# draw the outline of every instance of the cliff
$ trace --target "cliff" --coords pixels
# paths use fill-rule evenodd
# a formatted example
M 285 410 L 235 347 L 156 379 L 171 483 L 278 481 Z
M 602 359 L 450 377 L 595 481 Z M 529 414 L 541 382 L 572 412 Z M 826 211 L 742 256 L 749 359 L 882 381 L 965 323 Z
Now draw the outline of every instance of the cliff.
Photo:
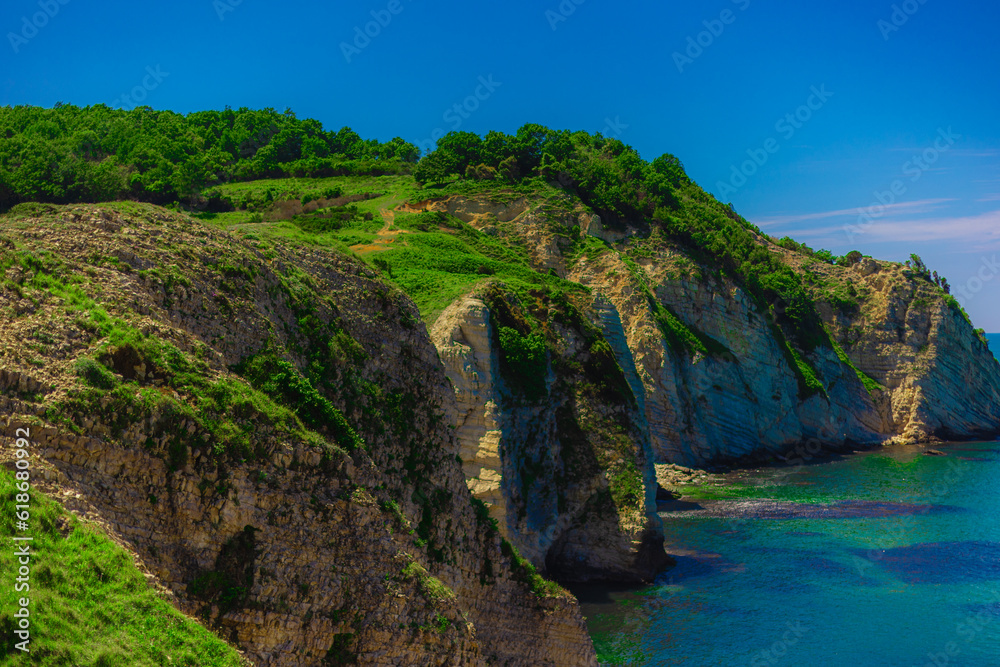
M 477 229 L 527 250 L 533 267 L 588 287 L 592 322 L 606 330 L 620 368 L 624 370 L 643 414 L 637 421 L 650 441 L 655 462 L 702 466 L 746 458 L 785 455 L 807 444 L 816 450 L 992 435 L 1000 431 L 1000 366 L 954 300 L 928 280 L 901 265 L 864 258 L 847 266 L 837 266 L 780 246 L 760 234 L 755 241 L 804 278 L 826 340 L 810 350 L 798 349 L 777 323 L 782 304 L 761 302 L 738 276 L 721 271 L 689 248 L 645 227 L 626 225 L 607 227 L 583 204 L 571 201 L 557 214 L 525 199 L 500 203 L 487 197 L 457 195 L 420 205 L 454 215 Z M 447 366 L 461 401 L 476 394 L 453 362 Z M 504 418 L 490 406 L 490 438 L 497 439 Z M 476 422 L 484 412 L 471 406 L 462 423 Z M 465 360 L 486 358 L 486 350 L 471 348 Z M 458 431 L 468 452 L 476 435 Z M 461 327 L 482 328 L 468 316 Z M 490 485 L 503 487 L 494 474 Z
M 2 380 L 5 445 L 18 427 L 31 426 L 36 473 L 44 477 L 42 490 L 128 548 L 150 579 L 162 585 L 176 605 L 239 647 L 257 665 L 597 664 L 573 597 L 541 578 L 500 535 L 484 511 L 472 503 L 458 460 L 458 442 L 442 415 L 455 411 L 453 394 L 414 305 L 359 262 L 336 252 L 290 248 L 216 230 L 156 207 L 124 203 L 104 206 L 24 207 L 3 219 L 0 259 L 3 276 Z
M 556 187 L 480 188 L 478 192 L 414 198 L 411 179 L 396 176 L 376 184 L 347 182 L 342 199 L 322 200 L 283 223 L 281 201 L 227 232 L 155 206 L 129 203 L 59 207 L 25 204 L 5 216 L 0 234 L 4 313 L 0 378 L 7 439 L 20 426 L 31 426 L 45 491 L 118 541 L 181 611 L 196 617 L 260 665 L 363 664 L 597 664 L 574 598 L 538 573 L 563 581 L 650 581 L 669 564 L 655 505 L 657 464 L 698 465 L 801 456 L 825 449 L 989 435 L 1000 432 L 1000 366 L 953 299 L 913 268 L 861 257 L 839 266 L 760 234 L 730 217 L 775 268 L 763 277 L 721 266 L 719 257 L 656 225 L 624 218 L 609 225 L 583 200 Z M 761 288 L 777 274 L 799 287 Z
M 618 139 L 527 124 L 512 135 L 449 133 L 426 157 L 401 140 L 375 142 L 272 111 L 205 112 L 184 117 L 143 107 L 130 112 L 63 106 L 49 111 L 20 106 L 3 115 L 10 152 L 0 192 L 0 217 L 0 398 L 6 439 L 28 426 L 44 492 L 130 551 L 136 565 L 168 599 L 261 665 L 364 664 L 594 665 L 596 659 L 575 599 L 550 580 L 648 582 L 669 565 L 656 508 L 656 467 L 797 459 L 826 450 L 1000 433 L 1000 367 L 960 307 L 922 267 L 881 262 L 854 252 L 842 257 L 769 236 L 694 184 L 670 153 L 648 162 Z M 44 205 L 127 198 L 172 206 L 184 215 L 150 204 Z M 61 527 L 45 526 L 52 544 L 65 549 Z

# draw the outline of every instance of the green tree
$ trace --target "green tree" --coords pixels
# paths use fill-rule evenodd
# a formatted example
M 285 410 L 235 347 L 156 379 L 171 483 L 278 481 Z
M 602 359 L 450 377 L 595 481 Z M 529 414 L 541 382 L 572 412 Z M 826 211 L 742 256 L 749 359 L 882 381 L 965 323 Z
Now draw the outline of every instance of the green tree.
M 450 170 L 451 166 L 446 155 L 439 151 L 434 151 L 422 158 L 415 168 L 414 177 L 419 184 L 424 185 L 444 182 L 452 172 Z

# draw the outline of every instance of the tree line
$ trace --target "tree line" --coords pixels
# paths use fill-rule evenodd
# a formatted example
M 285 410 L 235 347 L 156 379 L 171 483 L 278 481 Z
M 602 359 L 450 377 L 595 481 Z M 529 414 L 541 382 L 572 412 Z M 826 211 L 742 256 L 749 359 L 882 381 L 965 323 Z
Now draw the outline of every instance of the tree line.
M 101 105 L 87 107 L 59 104 L 50 109 L 28 106 L 0 107 L 0 211 L 25 201 L 64 203 L 135 199 L 157 203 L 180 201 L 213 184 L 266 178 L 408 173 L 420 155 L 416 146 L 398 137 L 387 142 L 363 139 L 349 127 L 327 132 L 319 121 L 299 118 L 290 110 L 280 113 L 273 109 L 253 110 L 245 108 L 182 114 L 139 107 L 128 111 Z

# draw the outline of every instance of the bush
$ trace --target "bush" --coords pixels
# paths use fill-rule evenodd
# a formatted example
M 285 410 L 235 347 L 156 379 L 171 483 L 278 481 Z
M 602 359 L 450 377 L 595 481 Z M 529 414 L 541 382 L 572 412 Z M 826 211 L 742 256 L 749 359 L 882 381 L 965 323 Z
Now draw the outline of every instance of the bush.
M 501 326 L 498 331 L 501 354 L 501 361 L 508 383 L 518 389 L 530 400 L 540 399 L 547 393 L 545 379 L 547 368 L 547 351 L 544 339 L 536 333 L 525 336 L 513 328 Z
M 863 257 L 862 253 L 856 250 L 854 250 L 839 258 L 836 263 L 840 266 L 848 267 L 858 263 Z
M 114 388 L 119 381 L 108 368 L 94 360 L 89 358 L 84 357 L 77 360 L 74 368 L 76 375 L 82 379 L 87 385 L 95 388 L 109 390 Z
M 273 399 L 291 408 L 306 425 L 319 430 L 331 432 L 338 445 L 350 452 L 365 446 L 363 440 L 353 429 L 340 411 L 327 399 L 289 362 L 271 353 L 263 353 L 245 359 L 236 369 L 256 388 Z

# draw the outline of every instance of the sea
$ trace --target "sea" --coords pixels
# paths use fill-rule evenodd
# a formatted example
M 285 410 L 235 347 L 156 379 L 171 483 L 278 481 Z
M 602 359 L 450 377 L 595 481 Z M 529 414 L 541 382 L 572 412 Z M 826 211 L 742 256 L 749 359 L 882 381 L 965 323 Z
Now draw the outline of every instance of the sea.
M 994 355 L 1000 360 L 1000 333 L 995 333 L 991 334 L 986 334 L 989 346 Z
M 1000 665 L 1000 441 L 937 444 L 942 455 L 928 455 L 924 446 L 899 446 L 835 457 L 802 465 L 726 473 L 726 499 L 709 485 L 698 498 L 660 504 L 668 552 L 675 555 L 676 565 L 662 574 L 654 584 L 637 590 L 591 586 L 575 587 L 602 665 L 806 667 L 952 666 L 993 667 Z

